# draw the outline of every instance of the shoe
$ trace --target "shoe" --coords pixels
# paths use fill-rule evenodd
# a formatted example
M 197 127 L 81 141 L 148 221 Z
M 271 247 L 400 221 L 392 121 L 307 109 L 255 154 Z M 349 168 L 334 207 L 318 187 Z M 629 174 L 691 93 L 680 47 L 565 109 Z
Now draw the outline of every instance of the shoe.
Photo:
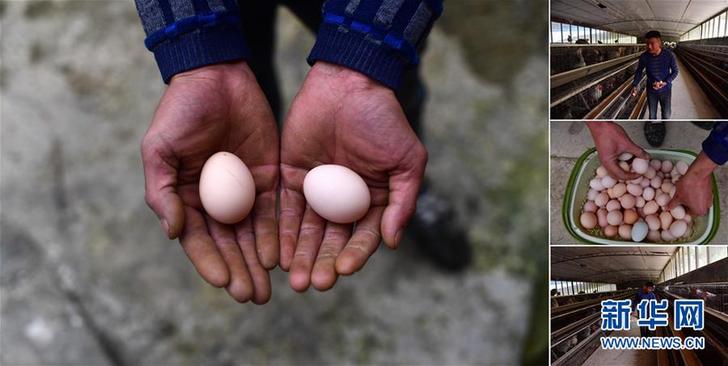
M 422 250 L 424 255 L 440 268 L 450 271 L 460 271 L 464 269 L 472 262 L 472 250 L 465 231 L 456 218 L 455 211 L 448 201 L 429 190 L 424 190 L 420 194 L 417 201 L 417 210 L 406 230 L 405 234 L 415 241 L 417 247 Z
M 661 146 L 664 140 L 666 133 L 666 128 L 664 122 L 653 122 L 647 121 L 644 125 L 644 132 L 646 139 L 651 146 L 656 147 Z
M 707 130 L 712 130 L 713 126 L 714 126 L 714 122 L 710 122 L 692 121 L 693 124 L 702 129 Z

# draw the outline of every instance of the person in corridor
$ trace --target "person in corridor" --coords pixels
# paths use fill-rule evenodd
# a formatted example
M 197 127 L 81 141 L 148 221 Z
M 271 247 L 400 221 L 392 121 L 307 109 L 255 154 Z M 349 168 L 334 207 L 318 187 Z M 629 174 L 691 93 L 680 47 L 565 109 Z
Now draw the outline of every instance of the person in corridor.
M 644 130 L 647 141 L 653 146 L 660 146 L 665 136 L 665 125 L 660 121 L 656 121 L 658 105 L 660 106 L 662 120 L 671 119 L 671 106 L 672 84 L 678 75 L 678 70 L 676 58 L 673 52 L 664 47 L 660 32 L 654 30 L 646 33 L 645 37 L 646 51 L 640 56 L 637 69 L 634 76 L 632 95 L 636 97 L 639 91 L 639 84 L 645 73 L 647 78 L 646 86 L 647 92 L 647 101 L 650 121 L 645 123 Z

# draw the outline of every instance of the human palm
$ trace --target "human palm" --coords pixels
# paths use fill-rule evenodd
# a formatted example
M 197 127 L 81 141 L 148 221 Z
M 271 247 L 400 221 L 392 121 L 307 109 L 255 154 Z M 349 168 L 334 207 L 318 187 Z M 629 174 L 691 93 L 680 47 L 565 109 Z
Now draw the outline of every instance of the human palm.
M 305 291 L 311 283 L 319 290 L 331 289 L 339 275 L 349 275 L 362 268 L 367 260 L 376 250 L 381 239 L 392 249 L 398 246 L 404 227 L 415 210 L 416 197 L 422 180 L 427 158 L 426 150 L 409 125 L 399 104 L 392 91 L 357 72 L 335 65 L 319 62 L 313 66 L 292 105 L 283 130 L 281 158 L 282 189 L 281 196 L 280 233 L 281 250 L 280 259 L 281 269 L 290 270 L 290 284 L 296 291 Z M 365 217 L 353 225 L 328 222 L 307 206 L 302 191 L 303 180 L 309 170 L 321 164 L 336 164 L 345 166 L 357 172 L 368 185 L 371 195 L 371 206 Z
M 256 303 L 266 303 L 270 297 L 270 281 L 267 269 L 274 268 L 278 261 L 278 235 L 275 213 L 279 166 L 279 152 L 277 130 L 271 110 L 252 73 L 245 62 L 238 62 L 208 66 L 176 75 L 162 97 L 149 128 L 141 143 L 146 186 L 145 200 L 160 218 L 164 231 L 170 239 L 178 238 L 187 255 L 201 276 L 212 285 L 226 288 L 232 297 L 241 302 L 251 300 Z M 198 186 L 201 170 L 206 160 L 217 151 L 228 151 L 242 159 L 251 171 L 256 185 L 256 197 L 253 209 L 246 219 L 235 225 L 220 224 L 206 214 L 200 200 Z

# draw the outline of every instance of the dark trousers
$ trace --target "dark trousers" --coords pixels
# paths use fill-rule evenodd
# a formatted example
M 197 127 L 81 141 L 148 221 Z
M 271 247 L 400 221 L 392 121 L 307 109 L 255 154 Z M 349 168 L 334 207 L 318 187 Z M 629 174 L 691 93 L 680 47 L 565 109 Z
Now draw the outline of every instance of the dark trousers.
M 661 110 L 661 116 L 663 120 L 670 119 L 671 113 L 671 90 L 668 90 L 661 93 L 650 93 L 649 90 L 647 94 L 647 98 L 649 113 L 649 119 L 653 120 L 657 119 L 657 108 L 659 103 Z
M 246 40 L 251 52 L 251 57 L 248 62 L 258 81 L 280 125 L 283 118 L 280 92 L 274 62 L 276 9 L 278 5 L 286 6 L 306 27 L 310 31 L 316 33 L 322 20 L 321 8 L 324 0 L 268 0 L 264 1 L 239 1 Z M 401 86 L 395 94 L 410 124 L 422 141 L 423 137 L 420 121 L 423 107 L 426 97 L 426 89 L 420 78 L 419 67 L 415 67 L 407 70 L 403 76 Z
M 656 336 L 655 331 L 651 331 L 648 327 L 640 327 L 640 333 L 641 337 L 652 337 Z

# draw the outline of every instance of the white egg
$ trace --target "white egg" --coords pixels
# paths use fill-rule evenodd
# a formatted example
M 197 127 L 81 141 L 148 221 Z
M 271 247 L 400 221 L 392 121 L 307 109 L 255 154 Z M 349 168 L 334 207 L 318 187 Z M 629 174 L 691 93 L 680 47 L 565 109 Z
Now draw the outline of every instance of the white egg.
M 626 161 L 632 158 L 633 156 L 633 154 L 626 152 L 622 153 L 621 153 L 618 158 L 621 161 Z
M 670 214 L 676 219 L 680 220 L 685 218 L 686 213 L 684 207 L 681 205 L 679 205 L 674 207 L 674 208 L 670 210 Z
M 650 230 L 657 231 L 660 229 L 661 224 L 659 219 L 656 215 L 652 214 L 645 216 L 646 225 L 647 224 Z
M 635 206 L 635 197 L 630 194 L 626 194 L 621 197 L 620 197 L 619 201 L 622 208 L 629 209 L 634 208 Z
M 645 203 L 643 210 L 643 211 L 645 215 L 651 215 L 656 213 L 659 209 L 659 208 L 658 204 L 654 201 L 649 201 Z
M 617 226 L 622 224 L 622 221 L 623 217 L 622 212 L 618 210 L 613 210 L 615 211 L 610 211 L 607 215 L 607 221 L 609 225 Z
M 673 221 L 673 218 L 669 212 L 664 211 L 660 213 L 659 217 L 661 224 L 661 229 L 664 230 L 668 230 Z
M 249 213 L 254 205 L 256 188 L 251 172 L 240 158 L 230 152 L 218 152 L 210 157 L 204 164 L 200 175 L 199 188 L 199 194 L 202 205 L 207 213 L 218 222 L 225 224 L 233 224 L 242 221 Z
M 619 210 L 621 209 L 621 205 L 619 201 L 615 199 L 611 200 L 606 204 L 606 206 L 607 211 L 612 211 Z
M 689 167 L 687 163 L 684 161 L 678 161 L 676 164 L 677 171 L 678 171 L 680 175 L 685 175 Z
M 631 239 L 635 242 L 640 242 L 645 239 L 647 235 L 649 230 L 647 225 L 643 220 L 639 220 L 632 226 L 631 237 Z
M 660 207 L 664 207 L 670 201 L 670 197 L 669 195 L 664 193 L 660 193 L 655 199 L 655 200 Z
M 595 190 L 600 191 L 604 190 L 605 187 L 603 186 L 601 182 L 601 178 L 593 178 L 590 182 L 590 187 Z
M 596 196 L 594 200 L 595 204 L 599 207 L 605 207 L 609 201 L 609 197 L 607 193 L 601 192 Z
M 589 200 L 590 200 L 594 201 L 599 193 L 599 192 L 595 190 L 590 188 L 587 194 L 588 201 Z
M 614 186 L 617 182 L 615 179 L 608 175 L 601 178 L 601 182 L 602 186 L 606 188 L 610 188 Z
M 340 165 L 329 164 L 316 167 L 306 174 L 303 184 L 303 191 L 307 202 L 315 212 L 328 221 L 344 224 L 352 223 L 364 217 L 370 206 L 371 201 L 369 189 L 364 180 L 355 171 Z
M 618 198 L 625 194 L 627 190 L 625 184 L 620 182 L 621 183 L 617 183 L 614 187 L 612 187 L 614 197 L 612 198 Z
M 639 208 L 643 208 L 646 203 L 646 200 L 641 196 L 640 196 L 636 198 L 636 200 L 635 207 Z
M 583 211 L 586 212 L 592 212 L 592 213 L 596 212 L 598 207 L 597 206 L 594 201 L 588 201 L 584 204 Z
M 651 179 L 651 187 L 655 188 L 656 189 L 661 187 L 662 183 L 662 177 L 658 176 L 657 176 Z
M 669 229 L 670 233 L 676 238 L 679 238 L 686 234 L 687 230 L 688 227 L 686 222 L 682 220 L 676 220 L 670 225 Z
M 639 158 L 635 158 L 632 162 L 632 168 L 635 172 L 639 174 L 643 174 L 646 173 L 649 166 L 649 164 L 647 160 Z
M 661 161 L 656 159 L 652 159 L 650 162 L 650 167 L 651 167 L 656 171 L 660 170 L 662 165 L 662 163 Z
M 631 184 L 627 185 L 627 192 L 634 196 L 638 196 L 642 195 L 643 191 L 643 189 L 640 185 L 636 184 Z
M 626 172 L 629 172 L 630 168 L 629 163 L 628 163 L 625 161 L 620 161 L 619 164 L 618 164 L 621 169 Z
M 647 201 L 651 201 L 654 197 L 655 196 L 655 192 L 654 188 L 650 187 L 645 187 L 643 190 L 642 194 L 643 198 Z
M 670 242 L 676 239 L 670 232 L 669 230 L 662 230 L 660 233 L 662 241 L 666 242 Z
M 596 171 L 596 175 L 599 177 L 605 177 L 607 174 L 607 169 L 600 165 L 597 169 Z
M 607 226 L 608 224 L 607 217 L 608 211 L 604 208 L 600 208 L 596 213 L 598 225 L 603 228 Z
M 673 166 L 672 162 L 670 160 L 666 160 L 662 162 L 661 167 L 661 171 L 664 173 L 668 173 L 672 170 Z

